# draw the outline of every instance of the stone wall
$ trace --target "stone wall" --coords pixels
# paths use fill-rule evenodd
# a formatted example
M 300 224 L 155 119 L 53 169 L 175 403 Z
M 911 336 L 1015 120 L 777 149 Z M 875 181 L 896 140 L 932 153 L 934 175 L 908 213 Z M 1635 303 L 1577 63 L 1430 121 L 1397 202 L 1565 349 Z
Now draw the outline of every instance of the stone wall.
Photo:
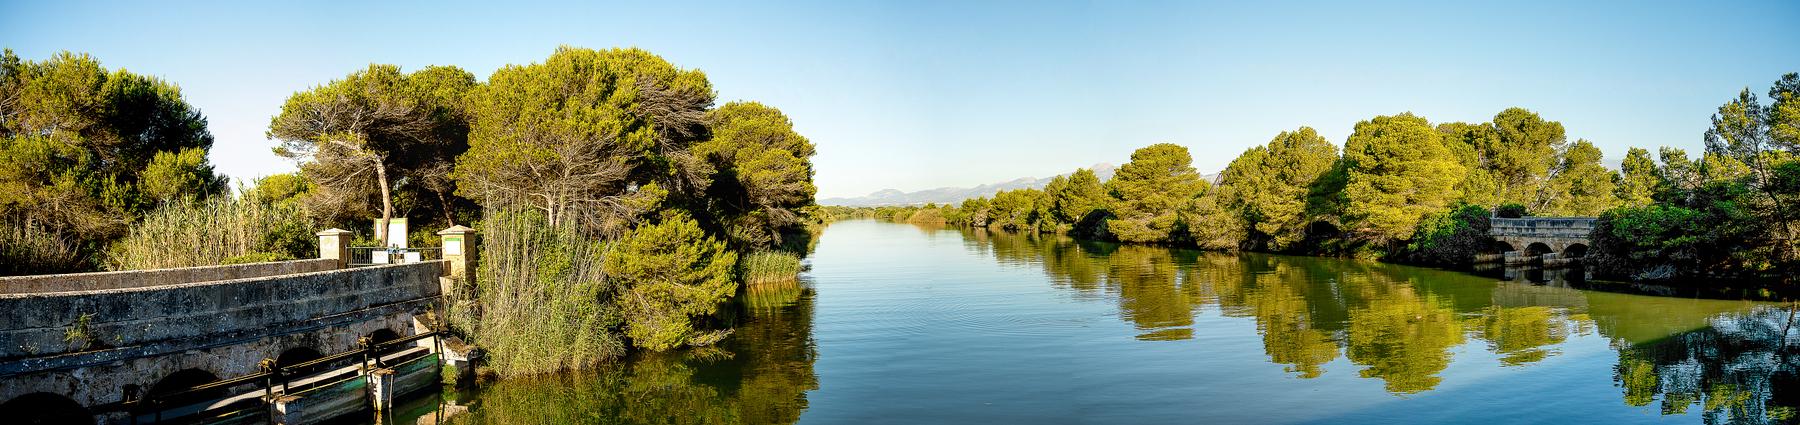
M 437 302 L 444 261 L 426 262 L 254 278 L 148 287 L 30 294 L 0 294 L 0 401 L 35 392 L 60 394 L 86 406 L 122 401 L 125 385 L 148 388 L 161 379 L 183 369 L 202 369 L 224 379 L 256 372 L 258 360 L 276 357 L 285 350 L 304 347 L 329 355 L 355 349 L 357 338 L 384 329 L 404 337 L 428 330 L 420 319 Z M 90 315 L 84 330 L 106 346 L 75 353 L 64 339 L 81 317 Z
M 40 357 L 72 351 L 65 338 L 72 330 L 91 336 L 107 347 L 132 347 L 160 341 L 260 333 L 283 328 L 287 325 L 347 313 L 378 306 L 438 296 L 444 261 L 426 262 L 276 276 L 158 286 L 51 293 L 0 294 L 0 361 L 25 357 Z
M 302 260 L 231 265 L 147 270 L 27 276 L 0 277 L 0 294 L 18 294 L 119 289 L 252 278 L 323 271 L 336 269 L 338 262 L 333 259 L 308 259 Z
M 1586 239 L 1594 228 L 1595 218 L 1556 217 L 1558 218 L 1491 218 L 1490 223 L 1490 234 L 1496 237 L 1513 236 L 1540 238 L 1557 238 Z

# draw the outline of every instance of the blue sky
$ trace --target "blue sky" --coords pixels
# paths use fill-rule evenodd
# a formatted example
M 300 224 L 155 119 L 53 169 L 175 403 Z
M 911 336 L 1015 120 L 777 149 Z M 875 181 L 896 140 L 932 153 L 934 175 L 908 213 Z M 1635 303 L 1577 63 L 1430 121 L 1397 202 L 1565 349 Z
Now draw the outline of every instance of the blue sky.
M 32 60 L 63 50 L 92 53 L 108 67 L 155 75 L 180 84 L 189 100 L 203 110 L 217 139 L 211 158 L 229 176 L 245 178 L 292 170 L 294 165 L 272 155 L 262 133 L 286 96 L 373 63 L 394 63 L 410 70 L 433 64 L 458 65 L 483 78 L 504 64 L 538 62 L 562 44 L 586 47 L 638 46 L 708 74 L 723 101 L 749 99 L 780 107 L 818 147 L 816 178 L 821 197 L 854 196 L 886 188 L 913 190 L 1053 175 L 1099 162 L 1123 163 L 1134 148 L 1162 141 L 1188 146 L 1202 172 L 1218 171 L 1243 150 L 1299 126 L 1312 126 L 1339 145 L 1358 120 L 1410 110 L 1434 121 L 1485 121 L 1506 107 L 1523 106 L 1565 124 L 1571 137 L 1593 140 L 1615 164 L 1627 146 L 1698 148 L 1711 111 L 1747 85 L 1761 96 L 1780 74 L 1800 70 L 1800 2 L 1531 2 L 1337 4 L 1304 2 L 1036 2 L 590 3 L 280 2 L 6 2 L 0 3 L 0 44 Z

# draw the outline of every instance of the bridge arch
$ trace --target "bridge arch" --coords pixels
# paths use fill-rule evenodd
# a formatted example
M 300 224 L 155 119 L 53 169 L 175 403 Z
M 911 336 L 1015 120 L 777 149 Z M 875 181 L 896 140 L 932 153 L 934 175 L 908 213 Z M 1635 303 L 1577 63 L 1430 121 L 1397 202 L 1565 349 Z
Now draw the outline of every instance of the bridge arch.
M 168 396 L 180 393 L 196 386 L 219 381 L 219 377 L 213 373 L 204 369 L 196 368 L 190 368 L 177 371 L 159 380 L 151 386 L 145 396 L 150 397 L 161 398 L 164 405 L 178 406 L 206 400 L 222 398 L 228 395 L 228 388 L 215 388 L 200 392 L 185 394 L 169 398 Z
M 61 424 L 94 423 L 93 414 L 77 402 L 65 396 L 47 392 L 37 392 L 19 396 L 0 404 L 0 418 L 5 418 L 9 423 L 28 424 Z
M 1484 252 L 1495 254 L 1509 252 L 1518 250 L 1511 244 L 1506 241 L 1496 240 L 1491 244 L 1489 244 Z
M 1589 248 L 1586 244 L 1574 243 L 1564 248 L 1562 252 L 1562 257 L 1567 258 L 1581 258 L 1586 256 Z
M 370 332 L 367 336 L 371 344 L 377 344 L 400 339 L 400 334 L 388 328 L 381 328 Z M 404 347 L 392 347 L 380 351 L 383 353 L 389 353 L 402 350 Z
M 1533 242 L 1526 246 L 1525 254 L 1532 256 L 1539 256 L 1548 253 L 1556 252 L 1549 245 L 1542 242 Z
M 300 346 L 302 347 L 294 347 L 283 351 L 275 357 L 277 367 L 285 367 L 290 366 L 324 357 L 322 353 L 317 350 L 310 347 Z

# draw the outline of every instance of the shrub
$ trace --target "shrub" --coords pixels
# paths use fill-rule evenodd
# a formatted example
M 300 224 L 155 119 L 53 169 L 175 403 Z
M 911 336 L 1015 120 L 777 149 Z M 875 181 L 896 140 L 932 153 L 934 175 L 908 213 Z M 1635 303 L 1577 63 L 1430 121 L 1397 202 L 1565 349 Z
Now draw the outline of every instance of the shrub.
M 906 222 L 917 225 L 928 226 L 942 226 L 948 223 L 941 211 L 936 208 L 927 208 L 921 209 L 909 216 Z
M 1525 206 L 1517 203 L 1507 203 L 1501 205 L 1495 209 L 1494 216 L 1502 218 L 1522 218 L 1530 215 Z
M 613 244 L 605 257 L 604 269 L 607 276 L 622 283 L 617 303 L 625 318 L 625 333 L 636 347 L 659 351 L 687 345 L 708 345 L 723 338 L 727 332 L 699 330 L 696 321 L 717 312 L 717 307 L 736 292 L 737 284 L 731 277 L 738 255 L 726 249 L 726 243 L 706 235 L 696 222 L 683 213 L 668 212 L 657 223 L 643 226 L 628 232 Z
M 1487 208 L 1476 205 L 1460 204 L 1445 211 L 1428 216 L 1420 222 L 1412 240 L 1397 254 L 1396 259 L 1405 262 L 1430 265 L 1459 266 L 1471 264 L 1475 255 L 1490 243 L 1489 231 L 1490 220 Z

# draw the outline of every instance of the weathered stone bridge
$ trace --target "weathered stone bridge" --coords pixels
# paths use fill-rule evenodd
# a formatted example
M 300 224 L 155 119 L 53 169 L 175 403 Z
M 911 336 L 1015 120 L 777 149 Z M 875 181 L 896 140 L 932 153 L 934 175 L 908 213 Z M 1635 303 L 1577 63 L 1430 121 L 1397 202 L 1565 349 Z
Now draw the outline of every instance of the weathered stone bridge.
M 1494 250 L 1500 254 L 1498 258 L 1488 256 L 1489 260 L 1499 259 L 1508 264 L 1541 264 L 1547 268 L 1573 264 L 1586 255 L 1591 242 L 1589 236 L 1594 228 L 1595 217 L 1549 217 L 1491 218 L 1489 235 L 1497 242 Z
M 461 227 L 444 238 L 456 238 L 457 251 L 446 251 L 441 260 L 357 268 L 348 268 L 347 231 L 320 232 L 321 259 L 193 268 L 0 278 L 0 420 L 101 423 L 139 423 L 199 412 L 237 409 L 236 417 L 271 415 L 270 422 L 300 422 L 299 400 L 313 394 L 310 401 L 334 400 L 334 407 L 314 403 L 306 422 L 369 408 L 364 393 L 377 386 L 367 360 L 353 367 L 344 362 L 323 365 L 319 379 L 338 379 L 304 387 L 311 393 L 280 394 L 265 382 L 251 382 L 177 395 L 198 385 L 266 372 L 265 358 L 283 367 L 364 348 L 369 341 L 400 340 L 433 332 L 433 315 L 445 287 L 468 270 L 462 242 L 473 232 Z M 436 340 L 422 339 L 378 354 L 374 364 L 414 372 L 389 378 L 390 392 L 434 385 L 443 354 Z M 401 368 L 423 359 L 431 364 Z M 382 364 L 388 358 L 407 363 Z

